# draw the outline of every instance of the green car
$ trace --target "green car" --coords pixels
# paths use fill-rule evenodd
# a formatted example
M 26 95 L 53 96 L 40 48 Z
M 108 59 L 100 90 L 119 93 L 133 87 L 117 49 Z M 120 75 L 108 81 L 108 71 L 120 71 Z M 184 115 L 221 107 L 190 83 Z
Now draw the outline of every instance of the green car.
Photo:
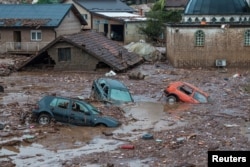
M 92 97 L 98 100 L 111 103 L 119 104 L 121 103 L 134 102 L 134 101 L 127 87 L 121 82 L 117 80 L 109 78 L 99 78 L 95 80 L 94 79 L 92 87 L 91 96 Z
M 38 103 L 38 104 L 34 110 L 32 111 L 33 115 L 37 120 L 39 124 L 45 125 L 50 123 L 52 119 L 59 122 L 67 123 L 82 126 L 99 126 L 114 127 L 118 127 L 121 123 L 117 120 L 115 118 L 104 116 L 92 105 L 82 100 L 73 99 L 64 97 L 52 96 L 44 96 Z

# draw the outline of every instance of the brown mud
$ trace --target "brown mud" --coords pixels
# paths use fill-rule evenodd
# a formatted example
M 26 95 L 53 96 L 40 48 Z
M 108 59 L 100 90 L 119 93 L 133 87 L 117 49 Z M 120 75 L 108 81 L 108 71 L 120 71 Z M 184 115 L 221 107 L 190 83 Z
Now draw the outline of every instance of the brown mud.
M 0 94 L 0 123 L 5 125 L 5 129 L 0 130 L 0 166 L 68 166 L 72 167 L 89 166 L 170 166 L 207 166 L 207 150 L 250 150 L 250 75 L 247 69 L 176 69 L 163 63 L 156 64 L 144 64 L 131 71 L 140 71 L 146 76 L 141 80 L 133 80 L 128 77 L 129 72 L 120 73 L 112 77 L 122 81 L 127 85 L 135 99 L 135 103 L 126 105 L 116 106 L 105 105 L 89 98 L 93 80 L 104 75 L 108 71 L 88 72 L 63 72 L 34 70 L 13 73 L 9 76 L 0 77 L 5 86 L 5 92 Z M 117 128 L 89 127 L 79 127 L 55 122 L 48 126 L 41 126 L 29 118 L 33 107 L 40 98 L 48 94 L 55 94 L 63 96 L 84 98 L 108 115 L 115 117 L 121 121 L 122 125 Z M 213 103 L 207 104 L 192 104 L 180 103 L 173 105 L 166 104 L 163 90 L 170 82 L 179 80 L 191 83 L 210 94 Z M 133 145 L 134 149 L 120 149 L 123 144 Z M 146 140 L 141 137 L 146 134 L 151 134 L 154 138 Z M 235 73 L 240 73 L 242 77 L 234 77 Z

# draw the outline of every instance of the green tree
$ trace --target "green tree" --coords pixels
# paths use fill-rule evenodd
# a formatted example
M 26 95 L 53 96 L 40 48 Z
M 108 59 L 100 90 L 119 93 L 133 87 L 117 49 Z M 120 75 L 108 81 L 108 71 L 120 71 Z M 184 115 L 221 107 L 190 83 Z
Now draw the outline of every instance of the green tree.
M 146 15 L 146 16 L 148 19 L 145 24 L 142 24 L 139 28 L 140 32 L 145 35 L 146 35 L 149 40 L 154 41 L 158 39 L 164 34 L 165 26 L 164 24 L 167 23 L 175 23 L 180 22 L 181 18 L 181 15 L 182 11 L 174 10 L 168 10 L 170 11 L 165 10 L 165 0 L 160 0 L 156 2 L 151 9 Z
M 157 0 L 159 1 L 155 2 L 151 10 L 154 11 L 160 11 L 158 10 L 163 11 L 165 7 L 165 1 L 167 0 Z

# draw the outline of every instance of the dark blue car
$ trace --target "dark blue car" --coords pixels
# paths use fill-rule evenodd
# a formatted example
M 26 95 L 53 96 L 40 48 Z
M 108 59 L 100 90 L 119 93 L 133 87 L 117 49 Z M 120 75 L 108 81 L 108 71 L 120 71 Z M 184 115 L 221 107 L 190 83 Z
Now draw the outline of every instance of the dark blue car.
M 100 112 L 92 105 L 82 100 L 73 99 L 64 97 L 52 96 L 44 96 L 38 103 L 37 107 L 33 111 L 33 116 L 38 119 L 37 120 L 39 124 L 45 125 L 50 123 L 52 119 L 53 119 L 59 122 L 68 123 L 76 125 L 87 126 L 97 126 L 116 127 L 120 125 L 120 122 L 114 118 L 102 116 Z

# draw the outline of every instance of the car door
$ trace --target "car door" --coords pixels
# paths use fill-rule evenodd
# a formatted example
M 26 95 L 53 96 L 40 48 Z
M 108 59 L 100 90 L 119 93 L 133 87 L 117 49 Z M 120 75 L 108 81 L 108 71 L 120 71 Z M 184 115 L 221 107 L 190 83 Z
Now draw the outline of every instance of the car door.
M 51 110 L 52 114 L 53 112 L 54 118 L 55 120 L 61 122 L 66 122 L 68 121 L 67 117 L 69 110 L 69 106 L 70 100 L 61 98 L 54 98 L 50 104 Z
M 96 92 L 99 100 L 106 100 L 108 96 L 107 92 L 104 91 L 108 88 L 107 87 L 105 80 L 101 79 L 98 79 L 96 86 Z
M 185 102 L 196 103 L 196 102 L 193 98 L 193 96 L 194 90 L 190 87 L 187 85 L 183 85 L 179 87 L 179 92 L 180 90 L 179 96 L 178 96 L 181 101 Z
M 89 112 L 87 107 L 82 103 L 74 101 L 73 100 L 71 111 L 70 109 L 69 119 L 69 123 L 77 125 L 86 126 L 93 126 L 91 113 Z

